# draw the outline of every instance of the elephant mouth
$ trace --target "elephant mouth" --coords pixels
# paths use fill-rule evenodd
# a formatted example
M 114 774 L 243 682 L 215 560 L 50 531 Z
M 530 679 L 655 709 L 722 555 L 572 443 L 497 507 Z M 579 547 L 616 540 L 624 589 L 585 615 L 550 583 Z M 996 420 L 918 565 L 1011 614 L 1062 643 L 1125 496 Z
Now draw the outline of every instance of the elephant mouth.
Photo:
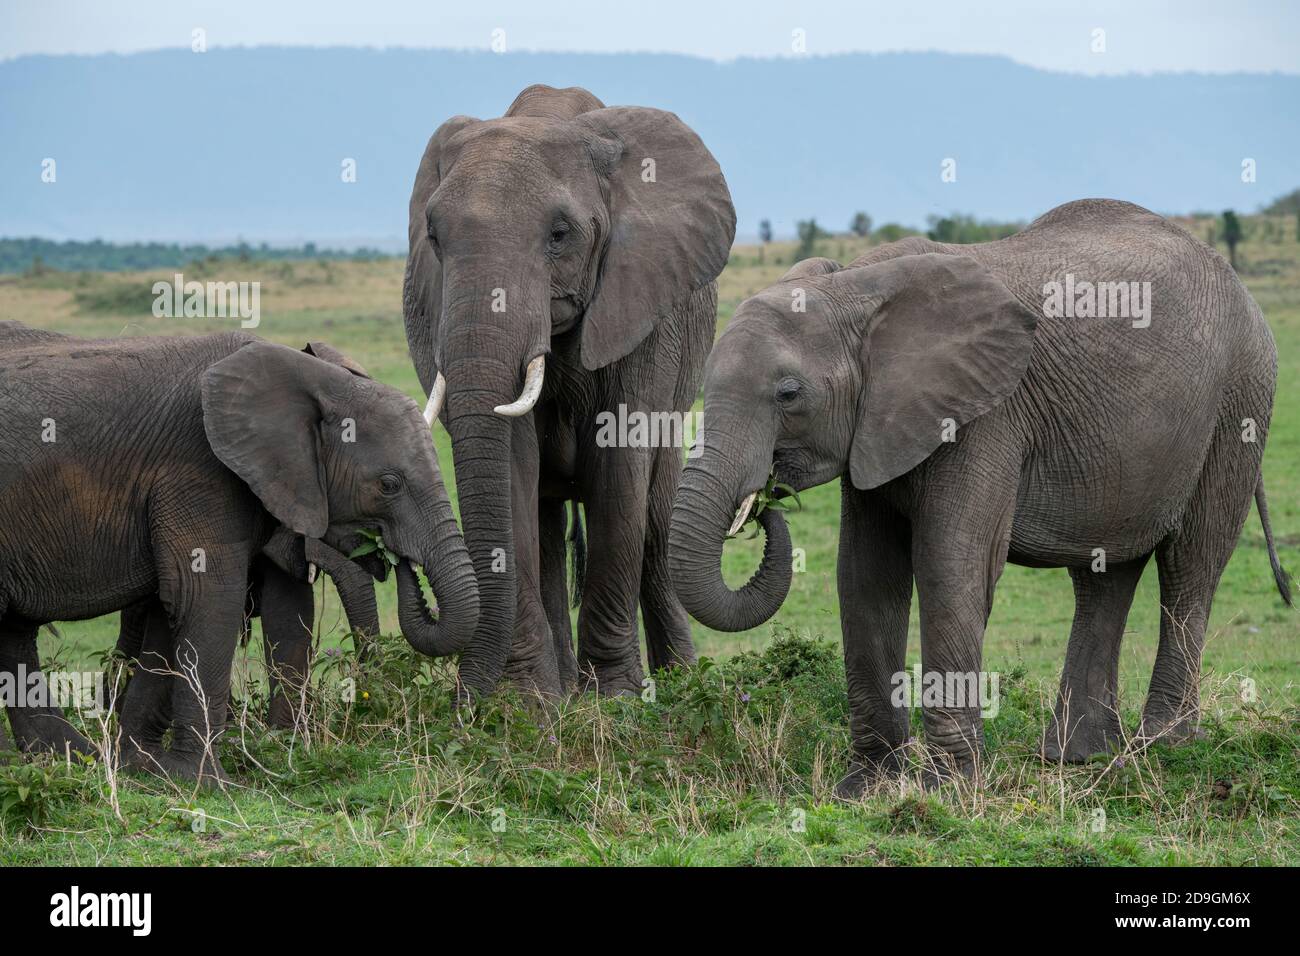
M 350 559 L 362 568 L 376 581 L 384 582 L 388 579 L 389 565 L 377 551 L 367 554 L 358 556 Z M 367 540 L 360 533 L 354 532 L 342 535 L 334 547 L 343 554 L 349 556 L 359 549 Z
M 584 310 L 584 306 L 575 293 L 569 293 L 559 296 L 555 296 L 550 299 L 551 331 L 552 335 L 561 334 L 570 330 L 577 324 Z
M 735 537 L 753 517 L 756 521 L 761 512 L 773 501 L 789 497 L 792 492 L 797 493 L 807 487 L 806 483 L 802 485 L 798 483 L 798 479 L 790 475 L 790 470 L 775 459 L 765 484 L 754 488 L 742 496 L 735 509 L 733 520 L 726 533 L 727 538 Z M 760 505 L 755 512 L 755 504 Z

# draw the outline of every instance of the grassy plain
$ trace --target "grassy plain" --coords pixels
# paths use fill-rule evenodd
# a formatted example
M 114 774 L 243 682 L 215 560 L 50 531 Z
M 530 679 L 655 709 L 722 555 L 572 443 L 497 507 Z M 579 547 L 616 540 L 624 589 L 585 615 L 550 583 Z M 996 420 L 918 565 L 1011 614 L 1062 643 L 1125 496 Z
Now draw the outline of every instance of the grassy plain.
M 1002 708 L 986 725 L 989 749 L 983 789 L 955 786 L 924 796 L 910 779 L 880 789 L 858 806 L 835 805 L 828 792 L 843 769 L 847 740 L 835 578 L 839 489 L 833 484 L 806 493 L 790 528 L 807 561 L 773 623 L 748 634 L 724 634 L 696 625 L 696 647 L 711 662 L 660 680 L 655 703 L 574 699 L 547 713 L 505 694 L 463 727 L 447 711 L 448 667 L 418 660 L 391 638 L 378 672 L 354 673 L 340 605 L 327 581 L 319 585 L 317 633 L 322 648 L 341 648 L 339 656 L 319 655 L 314 714 L 303 734 L 268 733 L 260 723 L 260 641 L 254 640 L 236 663 L 245 712 L 223 745 L 223 758 L 240 785 L 228 793 L 195 793 L 172 784 L 49 762 L 0 765 L 0 863 L 841 863 L 1300 864 L 1300 619 L 1276 595 L 1257 518 L 1252 512 L 1218 593 L 1205 652 L 1203 694 L 1205 739 L 1179 749 L 1133 753 L 1081 767 L 1046 766 L 1033 754 L 1053 700 L 1072 615 L 1072 591 L 1065 571 L 1009 567 L 1000 582 L 985 644 L 984 668 L 1002 674 Z M 358 360 L 374 375 L 422 399 L 406 350 L 400 311 L 401 261 L 195 264 L 185 278 L 261 281 L 261 336 L 290 345 L 325 340 Z M 1241 247 L 1242 275 L 1273 326 L 1280 358 L 1278 392 L 1264 470 L 1273 525 L 1286 566 L 1300 568 L 1300 244 L 1280 227 Z M 87 336 L 191 334 L 232 327 L 229 320 L 155 319 L 150 288 L 161 273 L 63 273 L 0 277 L 0 317 Z M 1133 729 L 1148 683 L 1158 635 L 1158 588 L 1153 564 L 1141 583 L 1128 624 L 1120 667 L 1125 726 Z M 793 247 L 775 243 L 764 250 L 738 246 L 720 280 L 719 332 L 744 298 L 780 277 L 792 260 Z M 59 624 L 60 638 L 42 633 L 42 657 L 73 669 L 93 668 L 116 637 L 117 616 Z M 762 542 L 737 541 L 726 547 L 724 574 L 737 584 L 755 567 Z M 817 251 L 848 262 L 865 240 L 831 237 Z M 379 588 L 382 623 L 396 632 L 395 596 L 390 586 Z M 454 496 L 448 438 L 439 426 L 435 439 Z M 358 678 L 356 704 L 339 703 L 339 679 Z M 920 657 L 914 609 L 908 666 Z M 1242 700 L 1247 678 L 1258 699 Z

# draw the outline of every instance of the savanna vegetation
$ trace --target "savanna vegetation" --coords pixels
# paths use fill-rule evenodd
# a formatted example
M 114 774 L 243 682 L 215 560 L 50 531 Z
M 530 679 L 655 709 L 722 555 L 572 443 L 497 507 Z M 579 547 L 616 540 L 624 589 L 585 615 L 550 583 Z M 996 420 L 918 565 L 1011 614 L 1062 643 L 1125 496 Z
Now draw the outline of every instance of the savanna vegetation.
M 926 795 L 917 785 L 924 756 L 918 748 L 912 773 L 851 806 L 832 802 L 831 789 L 846 764 L 847 731 L 835 580 L 839 491 L 833 484 L 807 492 L 789 523 L 801 564 L 787 601 L 771 625 L 747 634 L 722 634 L 696 626 L 699 666 L 657 676 L 642 700 L 577 698 L 546 706 L 504 692 L 458 720 L 449 707 L 450 666 L 418 658 L 399 636 L 383 640 L 377 661 L 359 667 L 337 597 L 326 580 L 318 584 L 317 655 L 308 716 L 296 733 L 267 731 L 260 638 L 238 652 L 235 675 L 236 712 L 221 752 L 238 785 L 222 793 L 117 773 L 111 765 L 10 757 L 0 768 L 0 864 L 420 863 L 901 864 L 1298 864 L 1300 855 L 1300 613 L 1285 608 L 1276 594 L 1258 521 L 1252 513 L 1218 593 L 1205 652 L 1202 695 L 1205 738 L 1180 748 L 1116 753 L 1083 766 L 1043 765 L 1035 750 L 1050 715 L 1072 615 L 1072 591 L 1065 571 L 1008 567 L 999 587 L 985 643 L 984 668 L 1000 675 L 997 715 L 986 722 L 988 752 L 981 789 L 958 783 Z M 328 341 L 365 365 L 372 374 L 422 399 L 402 334 L 400 261 L 259 261 L 204 258 L 185 265 L 185 279 L 261 281 L 261 336 L 299 347 L 309 339 Z M 1272 324 L 1280 353 L 1279 388 L 1265 464 L 1272 521 L 1285 565 L 1300 569 L 1300 253 L 1293 212 L 1239 217 L 1238 268 Z M 234 327 L 235 320 L 153 318 L 150 287 L 172 269 L 115 273 L 35 271 L 0 277 L 0 317 L 89 336 L 190 334 Z M 1125 726 L 1134 729 L 1154 658 L 1160 613 L 1154 567 L 1141 583 L 1126 634 L 1120 677 Z M 115 671 L 117 614 L 41 633 L 41 653 L 51 668 Z M 776 280 L 795 259 L 799 243 L 738 246 L 720 280 L 720 329 L 742 299 Z M 860 234 L 827 235 L 812 223 L 798 251 L 846 260 L 903 229 L 891 223 L 872 229 L 868 220 Z M 739 585 L 757 563 L 762 541 L 736 540 L 723 556 L 727 579 Z M 1223 221 L 1219 216 L 1183 219 L 1183 227 L 1208 240 Z M 382 621 L 397 634 L 392 585 L 379 588 Z M 92 740 L 111 738 L 114 723 L 78 716 Z M 454 497 L 449 440 L 439 427 L 435 437 Z M 908 666 L 920 658 L 914 608 Z

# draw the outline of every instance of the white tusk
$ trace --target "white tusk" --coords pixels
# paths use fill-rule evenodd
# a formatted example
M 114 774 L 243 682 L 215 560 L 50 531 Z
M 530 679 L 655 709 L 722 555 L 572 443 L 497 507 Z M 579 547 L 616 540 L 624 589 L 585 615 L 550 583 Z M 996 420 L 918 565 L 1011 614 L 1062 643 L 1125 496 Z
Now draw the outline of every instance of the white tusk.
M 423 413 L 426 423 L 430 425 L 438 418 L 445 398 L 446 390 L 446 380 L 440 371 L 436 378 Z
M 756 491 L 749 494 L 742 502 L 740 506 L 737 510 L 735 518 L 726 535 L 731 536 L 739 532 L 746 522 L 758 492 Z
M 520 417 L 532 410 L 540 395 L 543 383 L 545 370 L 545 355 L 539 355 L 528 363 L 524 386 L 517 400 L 511 404 L 496 406 L 494 411 L 498 414 L 508 417 Z
M 307 582 L 310 584 L 314 584 L 318 573 L 318 569 L 316 564 L 309 562 L 307 570 Z

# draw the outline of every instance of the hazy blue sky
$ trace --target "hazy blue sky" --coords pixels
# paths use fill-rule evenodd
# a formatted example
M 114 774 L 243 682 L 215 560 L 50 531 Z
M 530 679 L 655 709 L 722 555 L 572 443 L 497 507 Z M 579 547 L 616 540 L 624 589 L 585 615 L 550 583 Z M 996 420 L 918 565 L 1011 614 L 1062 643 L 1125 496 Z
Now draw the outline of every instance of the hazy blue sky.
M 209 45 L 336 45 L 489 48 L 495 30 L 503 30 L 507 50 L 676 52 L 717 59 L 791 55 L 792 30 L 804 30 L 807 54 L 930 50 L 1003 55 L 1040 68 L 1083 73 L 1273 71 L 1300 73 L 1300 2 L 1289 0 L 926 0 L 914 3 L 835 0 L 721 2 L 717 0 L 560 0 L 554 4 L 527 0 L 314 0 L 308 4 L 255 0 L 0 0 L 0 59 L 33 53 L 102 53 L 189 46 L 192 29 L 204 28 Z M 1105 30 L 1105 53 L 1092 52 L 1094 29 Z

